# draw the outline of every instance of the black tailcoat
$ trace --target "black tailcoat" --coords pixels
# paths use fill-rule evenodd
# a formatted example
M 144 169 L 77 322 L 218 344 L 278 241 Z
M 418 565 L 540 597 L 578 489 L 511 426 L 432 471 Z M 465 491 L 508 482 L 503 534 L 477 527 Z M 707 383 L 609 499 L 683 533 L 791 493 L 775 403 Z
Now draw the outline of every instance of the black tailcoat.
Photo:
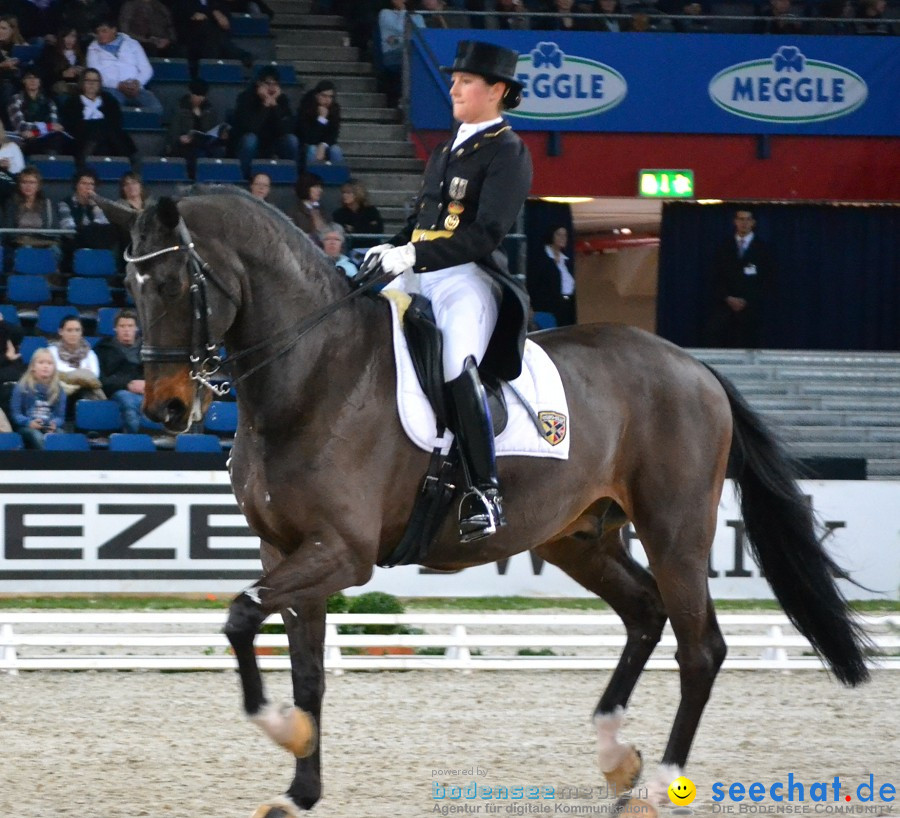
M 452 236 L 417 242 L 414 272 L 426 273 L 474 261 L 502 286 L 502 296 L 497 323 L 481 365 L 482 370 L 510 381 L 520 374 L 529 308 L 526 288 L 509 273 L 502 241 L 513 226 L 530 190 L 532 178 L 532 164 L 528 149 L 505 120 L 473 136 L 452 151 L 453 137 L 437 147 L 428 161 L 415 210 L 407 225 L 390 243 L 399 245 L 412 241 L 413 230 L 450 231 Z

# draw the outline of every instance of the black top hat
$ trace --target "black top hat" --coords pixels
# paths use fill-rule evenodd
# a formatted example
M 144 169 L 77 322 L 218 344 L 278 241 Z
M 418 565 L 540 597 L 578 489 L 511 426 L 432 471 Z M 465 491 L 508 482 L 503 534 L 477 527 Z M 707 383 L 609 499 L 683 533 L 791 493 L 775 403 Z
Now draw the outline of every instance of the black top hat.
M 458 43 L 457 52 L 452 66 L 442 66 L 441 70 L 449 73 L 456 72 L 464 72 L 482 76 L 489 80 L 506 82 L 510 87 L 513 94 L 518 95 L 522 90 L 522 84 L 517 80 L 515 74 L 519 53 L 507 48 L 484 42 L 463 40 Z

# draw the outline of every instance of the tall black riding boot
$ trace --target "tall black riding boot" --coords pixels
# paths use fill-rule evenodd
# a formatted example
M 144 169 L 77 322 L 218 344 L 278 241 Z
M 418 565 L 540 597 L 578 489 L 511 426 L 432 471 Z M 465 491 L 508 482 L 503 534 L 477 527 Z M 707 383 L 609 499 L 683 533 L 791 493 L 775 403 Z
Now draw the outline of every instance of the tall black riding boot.
M 460 542 L 469 542 L 494 534 L 498 528 L 506 524 L 497 475 L 492 424 L 485 391 L 473 357 L 468 357 L 465 363 L 463 373 L 447 385 L 453 408 L 453 421 L 452 430 L 456 436 L 464 468 L 468 489 L 461 501 L 459 511 Z

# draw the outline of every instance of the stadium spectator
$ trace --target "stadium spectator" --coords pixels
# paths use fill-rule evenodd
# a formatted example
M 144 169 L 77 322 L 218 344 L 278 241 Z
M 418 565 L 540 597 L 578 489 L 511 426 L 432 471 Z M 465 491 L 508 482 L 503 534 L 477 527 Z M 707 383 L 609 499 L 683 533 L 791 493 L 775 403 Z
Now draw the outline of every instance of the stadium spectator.
M 327 214 L 321 206 L 321 199 L 324 189 L 322 178 L 313 173 L 305 172 L 299 177 L 295 187 L 298 203 L 293 218 L 299 228 L 316 240 L 319 233 L 326 228 L 330 220 Z
M 341 270 L 349 278 L 353 278 L 358 272 L 358 268 L 343 251 L 345 238 L 344 230 L 339 224 L 333 223 L 321 230 L 318 235 L 319 241 L 325 253 L 333 262 L 337 269 Z
M 857 13 L 864 20 L 855 24 L 855 30 L 856 34 L 873 35 L 889 35 L 893 33 L 890 20 L 885 20 L 886 0 L 862 0 Z
M 22 36 L 27 41 L 35 41 L 54 34 L 58 26 L 60 9 L 63 0 L 19 0 L 15 3 L 13 12 L 17 17 Z
M 632 22 L 630 18 L 615 16 L 624 14 L 621 5 L 620 0 L 596 0 L 596 9 L 598 16 L 594 19 L 593 26 L 593 30 L 598 31 L 619 32 L 632 30 Z
M 382 80 L 388 103 L 392 107 L 398 104 L 402 90 L 402 66 L 407 22 L 419 28 L 425 28 L 424 18 L 420 14 L 407 12 L 407 0 L 390 0 L 390 7 L 381 9 L 378 15 L 378 35 L 381 48 Z
M 58 98 L 77 94 L 79 90 L 79 81 L 86 66 L 85 54 L 80 44 L 77 30 L 73 27 L 66 27 L 58 31 L 54 43 L 46 45 L 41 53 L 37 65 L 41 75 L 43 87 Z
M 65 421 L 65 395 L 58 376 L 53 356 L 46 347 L 41 347 L 33 353 L 26 372 L 16 384 L 10 403 L 10 420 L 14 428 L 22 437 L 27 449 L 44 449 L 44 436 L 61 430 Z
M 496 0 L 495 7 L 498 13 L 489 20 L 489 27 L 505 30 L 526 30 L 530 28 L 528 17 L 524 14 L 527 10 L 522 0 Z
M 104 90 L 111 95 L 122 105 L 162 114 L 163 106 L 153 93 L 144 88 L 153 76 L 153 70 L 141 44 L 128 35 L 118 31 L 117 22 L 110 17 L 99 21 L 94 29 L 95 38 L 87 49 L 87 66 L 100 72 Z
M 224 156 L 226 151 L 226 140 L 228 128 L 217 113 L 208 97 L 209 85 L 204 79 L 192 79 L 188 85 L 188 93 L 182 96 L 169 125 L 167 148 L 168 155 L 186 158 L 188 174 L 193 180 L 195 173 L 197 159 L 201 157 L 214 158 Z
M 175 27 L 171 13 L 166 5 L 159 0 L 128 0 L 122 5 L 119 17 L 119 30 L 130 36 L 140 44 L 148 57 L 166 57 L 177 56 Z
M 57 227 L 53 203 L 43 192 L 42 187 L 43 181 L 41 173 L 36 167 L 26 166 L 19 174 L 16 180 L 16 190 L 7 209 L 6 227 L 22 230 L 54 229 Z M 60 249 L 56 238 L 40 233 L 18 233 L 12 235 L 8 241 L 13 248 L 25 246 L 34 247 L 50 247 L 59 257 Z
M 342 164 L 344 160 L 343 152 L 338 144 L 341 122 L 341 107 L 336 98 L 335 84 L 329 80 L 322 80 L 302 97 L 299 107 L 295 132 L 307 165 L 324 162 Z
M 5 128 L 0 122 L 0 212 L 5 223 L 5 215 L 8 204 L 16 189 L 16 182 L 15 178 L 25 167 L 24 157 L 18 144 L 8 138 Z
M 815 25 L 815 33 L 837 35 L 854 33 L 854 27 L 852 21 L 856 16 L 856 8 L 853 0 L 825 0 L 819 8 L 821 19 Z
M 22 91 L 12 97 L 8 110 L 8 114 L 12 131 L 19 137 L 21 149 L 24 155 L 70 153 L 72 149 L 71 138 L 65 134 L 64 129 L 59 120 L 56 103 L 43 92 L 41 78 L 37 69 L 30 66 L 24 70 L 22 76 Z
M 17 381 L 25 372 L 27 368 L 22 358 L 20 349 L 24 333 L 21 325 L 6 322 L 0 313 L 0 384 Z M 3 410 L 8 409 L 8 393 L 4 399 L 6 405 Z
M 119 195 L 118 204 L 140 212 L 153 203 L 153 199 L 147 193 L 144 187 L 142 179 L 138 173 L 132 171 L 126 173 L 120 178 L 119 187 Z
M 572 31 L 584 31 L 595 30 L 592 21 L 585 18 L 574 16 L 575 8 L 575 0 L 552 0 L 548 4 L 548 10 L 555 13 L 551 16 L 538 18 L 534 28 L 539 28 L 545 30 Z
M 346 234 L 380 234 L 384 232 L 384 225 L 382 217 L 377 208 L 370 204 L 366 187 L 360 182 L 352 179 L 341 186 L 341 206 L 335 210 L 332 217 L 334 221 L 342 227 Z M 373 239 L 364 240 L 353 240 L 354 249 L 371 246 L 379 242 Z
M 432 12 L 424 15 L 425 23 L 427 28 L 448 29 L 470 28 L 470 25 L 467 15 L 461 14 L 447 14 L 447 3 L 443 0 L 422 0 L 421 5 L 421 10 L 425 12 Z
M 87 48 L 96 24 L 101 19 L 115 18 L 113 6 L 108 0 L 66 0 L 60 12 L 60 22 L 63 27 L 74 28 L 78 33 L 82 47 Z M 118 1 L 114 5 L 119 6 Z
M 19 81 L 19 59 L 13 56 L 12 52 L 13 46 L 25 43 L 18 29 L 16 18 L 9 15 L 2 15 L 0 19 L 0 110 L 4 125 L 9 126 L 7 111 L 8 106 L 14 94 L 18 91 Z
M 279 158 L 297 161 L 299 152 L 299 141 L 293 132 L 294 120 L 288 98 L 282 91 L 277 68 L 270 65 L 261 68 L 253 82 L 237 96 L 232 133 L 232 148 L 239 159 L 244 177 L 249 180 L 251 173 L 251 163 L 256 158 Z
M 80 94 L 67 98 L 60 111 L 61 120 L 66 130 L 74 139 L 73 147 L 77 163 L 82 167 L 86 156 L 97 155 L 127 156 L 135 162 L 137 150 L 134 142 L 124 129 L 121 109 L 115 97 L 101 89 L 101 74 L 94 69 L 87 69 L 81 74 Z
M 122 418 L 123 427 L 126 432 L 137 433 L 140 428 L 140 413 L 145 387 L 143 364 L 141 360 L 141 342 L 138 332 L 137 314 L 132 310 L 124 309 L 117 314 L 114 325 L 114 337 L 102 338 L 95 348 L 100 365 L 100 381 L 105 394 L 118 403 Z
M 60 322 L 57 340 L 49 346 L 63 390 L 67 396 L 65 415 L 67 422 L 75 419 L 75 405 L 80 399 L 101 400 L 106 397 L 102 390 L 99 378 L 100 370 L 98 358 L 84 337 L 82 321 L 76 316 L 67 316 Z
M 528 257 L 527 284 L 533 310 L 548 312 L 554 314 L 558 326 L 567 326 L 576 323 L 575 281 L 570 260 L 565 253 L 569 239 L 567 228 L 561 226 L 549 229 L 543 251 Z
M 806 32 L 805 24 L 801 22 L 792 7 L 792 0 L 768 0 L 767 4 L 763 6 L 760 12 L 762 19 L 757 22 L 755 28 L 756 33 L 778 34 L 783 36 L 801 34 Z
M 272 183 L 271 178 L 267 173 L 261 172 L 253 174 L 249 187 L 249 192 L 257 198 L 263 201 L 268 201 L 268 197 L 271 191 Z
M 252 67 L 253 54 L 239 47 L 232 41 L 230 33 L 231 25 L 228 13 L 228 4 L 222 0 L 179 0 L 174 7 L 176 33 L 188 59 L 192 76 L 196 76 L 199 59 L 239 59 L 246 68 Z
M 75 249 L 83 248 L 115 250 L 118 246 L 119 236 L 116 227 L 112 225 L 94 200 L 98 179 L 96 173 L 89 168 L 83 168 L 76 173 L 73 181 L 74 185 L 72 194 L 60 201 L 58 207 L 60 229 L 75 230 L 74 238 L 67 236 L 63 241 L 63 269 L 68 269 Z
M 713 287 L 714 303 L 710 329 L 710 343 L 714 346 L 737 348 L 755 348 L 760 345 L 762 318 L 766 290 L 772 287 L 775 271 L 773 257 L 767 244 L 756 236 L 754 215 L 747 208 L 735 211 L 734 221 L 735 233 L 720 244 L 715 253 L 713 264 Z

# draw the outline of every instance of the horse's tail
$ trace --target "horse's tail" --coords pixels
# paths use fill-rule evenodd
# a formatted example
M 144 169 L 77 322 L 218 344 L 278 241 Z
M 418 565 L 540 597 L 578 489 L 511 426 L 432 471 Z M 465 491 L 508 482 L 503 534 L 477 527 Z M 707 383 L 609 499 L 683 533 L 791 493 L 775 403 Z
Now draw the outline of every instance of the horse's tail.
M 733 418 L 732 463 L 745 529 L 756 561 L 789 619 L 844 684 L 854 686 L 867 680 L 869 675 L 864 653 L 871 643 L 849 609 L 848 603 L 836 584 L 835 578 L 850 579 L 826 552 L 817 536 L 811 505 L 798 489 L 791 463 L 773 434 L 727 379 L 708 367 L 721 384 L 729 400 Z

